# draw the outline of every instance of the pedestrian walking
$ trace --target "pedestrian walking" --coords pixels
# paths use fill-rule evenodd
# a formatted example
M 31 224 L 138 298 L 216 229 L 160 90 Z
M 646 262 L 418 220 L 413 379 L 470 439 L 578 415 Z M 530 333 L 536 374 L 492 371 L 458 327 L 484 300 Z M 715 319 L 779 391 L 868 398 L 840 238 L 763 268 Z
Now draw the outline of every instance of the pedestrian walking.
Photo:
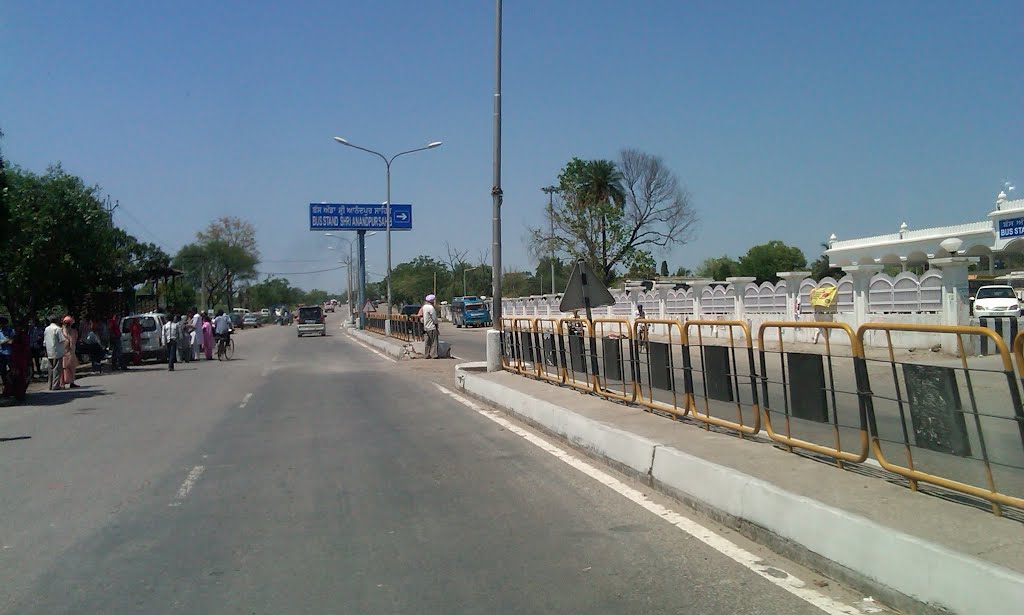
M 180 335 L 180 316 L 175 315 L 168 318 L 167 322 L 163 326 L 161 340 L 165 347 L 167 358 L 169 371 L 174 371 L 175 362 L 177 358 L 177 346 Z
M 180 315 L 178 322 L 179 326 L 178 330 L 177 349 L 179 362 L 183 362 L 187 363 L 191 361 L 191 353 L 190 338 L 188 330 L 191 326 L 191 318 L 187 315 Z
M 190 341 L 192 357 L 195 360 L 199 360 L 203 341 L 203 331 L 204 315 L 200 314 L 197 308 L 193 306 L 192 310 L 191 325 L 194 335 L 191 336 Z
M 214 344 L 214 339 L 213 324 L 208 314 L 204 314 L 202 317 L 202 346 L 207 360 L 213 360 Z
M 44 331 L 44 344 L 49 366 L 49 390 L 58 390 L 62 388 L 63 355 L 65 350 L 65 340 L 63 330 L 60 324 L 60 319 L 55 316 L 51 318 L 51 323 Z
M 425 343 L 424 350 L 424 355 L 426 359 L 434 359 L 438 358 L 438 315 L 434 303 L 436 298 L 434 294 L 430 294 L 425 297 L 425 302 L 421 309 Z
M 79 385 L 75 384 L 76 373 L 79 362 L 76 352 L 79 333 L 74 319 L 71 315 L 66 315 L 63 320 L 64 327 L 63 328 L 65 347 L 63 357 L 63 383 L 68 385 L 71 388 L 79 388 Z

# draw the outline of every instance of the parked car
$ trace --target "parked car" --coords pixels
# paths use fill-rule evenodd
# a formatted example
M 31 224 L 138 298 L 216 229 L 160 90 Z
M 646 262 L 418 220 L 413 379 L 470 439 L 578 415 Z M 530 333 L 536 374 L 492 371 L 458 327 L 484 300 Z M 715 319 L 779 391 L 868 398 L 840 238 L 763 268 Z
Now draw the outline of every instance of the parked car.
M 1008 285 L 987 285 L 980 288 L 972 299 L 974 316 L 983 317 L 1019 317 L 1021 313 L 1021 304 L 1013 288 Z
M 244 329 L 244 316 L 240 313 L 234 313 L 230 315 L 230 319 L 232 328 L 239 329 Z
M 297 319 L 297 336 L 301 337 L 308 334 L 318 334 L 322 336 L 326 336 L 326 319 L 322 306 L 308 306 L 299 308 Z
M 161 342 L 161 334 L 162 328 L 166 321 L 166 315 L 161 313 L 146 313 L 130 315 L 122 318 L 120 323 L 122 350 L 128 355 L 132 354 L 131 337 L 131 329 L 133 321 L 138 321 L 141 327 L 141 356 L 143 360 L 155 359 L 161 362 L 166 361 L 166 349 Z
M 260 327 L 262 324 L 262 320 L 260 316 L 253 313 L 249 313 L 244 316 L 242 320 L 242 328 L 256 327 Z

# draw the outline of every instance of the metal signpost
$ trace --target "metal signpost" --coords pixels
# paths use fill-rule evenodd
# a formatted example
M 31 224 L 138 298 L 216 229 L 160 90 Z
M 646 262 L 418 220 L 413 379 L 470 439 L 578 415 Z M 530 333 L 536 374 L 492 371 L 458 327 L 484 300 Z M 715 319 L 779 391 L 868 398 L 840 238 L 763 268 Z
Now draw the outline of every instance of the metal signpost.
M 310 231 L 356 231 L 358 236 L 359 271 L 358 282 L 359 329 L 365 329 L 366 321 L 365 310 L 361 307 L 366 305 L 366 274 L 365 239 L 367 231 L 386 229 L 397 231 L 412 231 L 412 204 L 364 204 L 309 203 L 309 210 Z M 390 209 L 390 225 L 387 214 Z

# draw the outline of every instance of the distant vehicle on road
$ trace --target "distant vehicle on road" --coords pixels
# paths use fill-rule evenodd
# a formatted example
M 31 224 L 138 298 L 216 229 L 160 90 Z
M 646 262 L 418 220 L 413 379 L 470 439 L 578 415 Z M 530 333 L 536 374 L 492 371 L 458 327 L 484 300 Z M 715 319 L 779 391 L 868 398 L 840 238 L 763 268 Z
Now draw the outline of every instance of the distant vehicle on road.
M 334 312 L 335 310 L 335 304 L 330 301 L 326 301 L 323 305 L 323 308 L 325 312 Z
M 259 315 L 250 313 L 251 314 L 246 314 L 242 320 L 242 328 L 256 327 L 260 327 L 262 324 L 262 320 Z
M 299 308 L 297 320 L 297 337 L 301 337 L 305 335 L 317 335 L 326 336 L 326 319 L 322 306 L 306 306 Z
M 420 310 L 422 306 L 418 305 L 408 304 L 402 307 L 400 311 L 401 314 L 407 316 L 414 316 L 418 315 Z
M 1008 285 L 987 285 L 980 288 L 972 299 L 974 316 L 997 317 L 1019 317 L 1021 313 L 1021 304 L 1013 288 Z
M 232 327 L 235 328 L 244 329 L 244 317 L 242 314 L 234 313 L 230 315 L 230 318 Z
M 479 327 L 490 326 L 492 323 L 492 318 L 488 306 L 479 297 L 473 296 L 457 297 L 452 299 L 451 306 L 452 321 L 458 328 L 467 327 Z

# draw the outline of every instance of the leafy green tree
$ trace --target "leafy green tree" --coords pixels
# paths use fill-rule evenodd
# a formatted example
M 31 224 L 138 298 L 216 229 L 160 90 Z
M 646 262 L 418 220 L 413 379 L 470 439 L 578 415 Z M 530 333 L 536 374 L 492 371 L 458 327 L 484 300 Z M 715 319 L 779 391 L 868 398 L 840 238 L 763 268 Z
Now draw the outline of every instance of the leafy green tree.
M 54 165 L 42 176 L 16 167 L 4 169 L 4 205 L 7 209 L 6 240 L 0 246 L 0 258 L 4 264 L 0 277 L 0 297 L 9 314 L 16 319 L 31 318 L 42 308 L 59 303 L 76 312 L 86 293 L 117 278 L 115 267 L 118 261 L 115 246 L 115 229 L 96 194 L 99 188 L 86 186 L 81 178 L 68 174 L 58 165 Z
M 549 256 L 544 256 L 539 259 L 537 267 L 535 271 L 535 276 L 538 280 L 542 280 L 543 284 L 538 284 L 538 289 L 542 289 L 542 294 L 546 294 L 550 293 L 552 285 L 551 277 L 552 275 L 552 264 L 554 264 L 554 287 L 557 293 L 564 292 L 568 283 L 568 279 L 572 269 L 572 263 L 568 263 L 560 259 Z
M 573 157 L 560 172 L 557 197 L 548 211 L 550 224 L 530 229 L 530 243 L 535 255 L 548 255 L 553 251 L 568 256 L 571 262 L 582 258 L 609 285 L 614 278 L 617 266 L 624 265 L 635 250 L 687 242 L 696 228 L 697 218 L 688 196 L 661 158 L 634 150 L 623 150 L 617 163 L 605 160 L 583 160 Z
M 513 297 L 532 295 L 537 294 L 538 283 L 530 272 L 520 271 L 506 271 L 502 276 L 502 289 L 506 296 Z
M 280 305 L 292 306 L 302 301 L 306 294 L 300 289 L 291 286 L 288 280 L 283 278 L 271 278 L 262 282 L 249 285 L 246 292 L 249 309 L 260 309 Z
M 678 277 L 694 277 L 694 272 L 690 269 L 683 266 L 679 266 L 676 270 L 674 275 Z
M 421 255 L 408 262 L 402 263 L 392 268 L 392 298 L 397 307 L 403 304 L 421 304 L 426 295 L 434 293 L 435 285 L 435 276 L 438 291 L 450 287 L 452 275 L 446 265 L 438 260 L 428 256 Z M 459 284 L 461 287 L 461 276 L 459 276 Z
M 663 277 L 669 277 L 669 267 L 667 261 L 663 260 L 661 264 L 660 271 L 660 275 Z
M 705 259 L 696 270 L 696 276 L 702 278 L 709 278 L 718 281 L 724 281 L 727 277 L 731 277 L 739 275 L 739 263 L 726 255 L 717 258 L 713 257 Z
M 323 303 L 330 298 L 330 294 L 324 290 L 314 288 L 306 293 L 301 302 L 307 305 L 318 305 Z
M 627 260 L 628 268 L 626 276 L 632 279 L 653 279 L 656 275 L 657 264 L 650 252 L 643 250 L 635 250 Z
M 255 278 L 259 255 L 256 245 L 255 230 L 251 223 L 235 218 L 221 218 L 214 221 L 204 230 L 197 233 L 196 241 L 182 247 L 174 259 L 174 265 L 184 271 L 188 280 L 204 291 L 205 295 L 200 297 L 208 306 L 223 301 L 229 308 L 233 306 L 236 285 Z
M 772 240 L 767 243 L 752 247 L 739 261 L 739 267 L 740 275 L 755 277 L 758 284 L 766 281 L 775 282 L 779 280 L 777 272 L 805 270 L 807 264 L 806 259 L 800 248 L 789 246 L 778 240 Z
M 833 277 L 835 280 L 841 278 L 844 274 L 841 268 L 831 267 L 828 255 L 824 251 L 830 248 L 828 243 L 821 243 L 822 254 L 811 264 L 811 277 L 818 281 L 826 277 Z

